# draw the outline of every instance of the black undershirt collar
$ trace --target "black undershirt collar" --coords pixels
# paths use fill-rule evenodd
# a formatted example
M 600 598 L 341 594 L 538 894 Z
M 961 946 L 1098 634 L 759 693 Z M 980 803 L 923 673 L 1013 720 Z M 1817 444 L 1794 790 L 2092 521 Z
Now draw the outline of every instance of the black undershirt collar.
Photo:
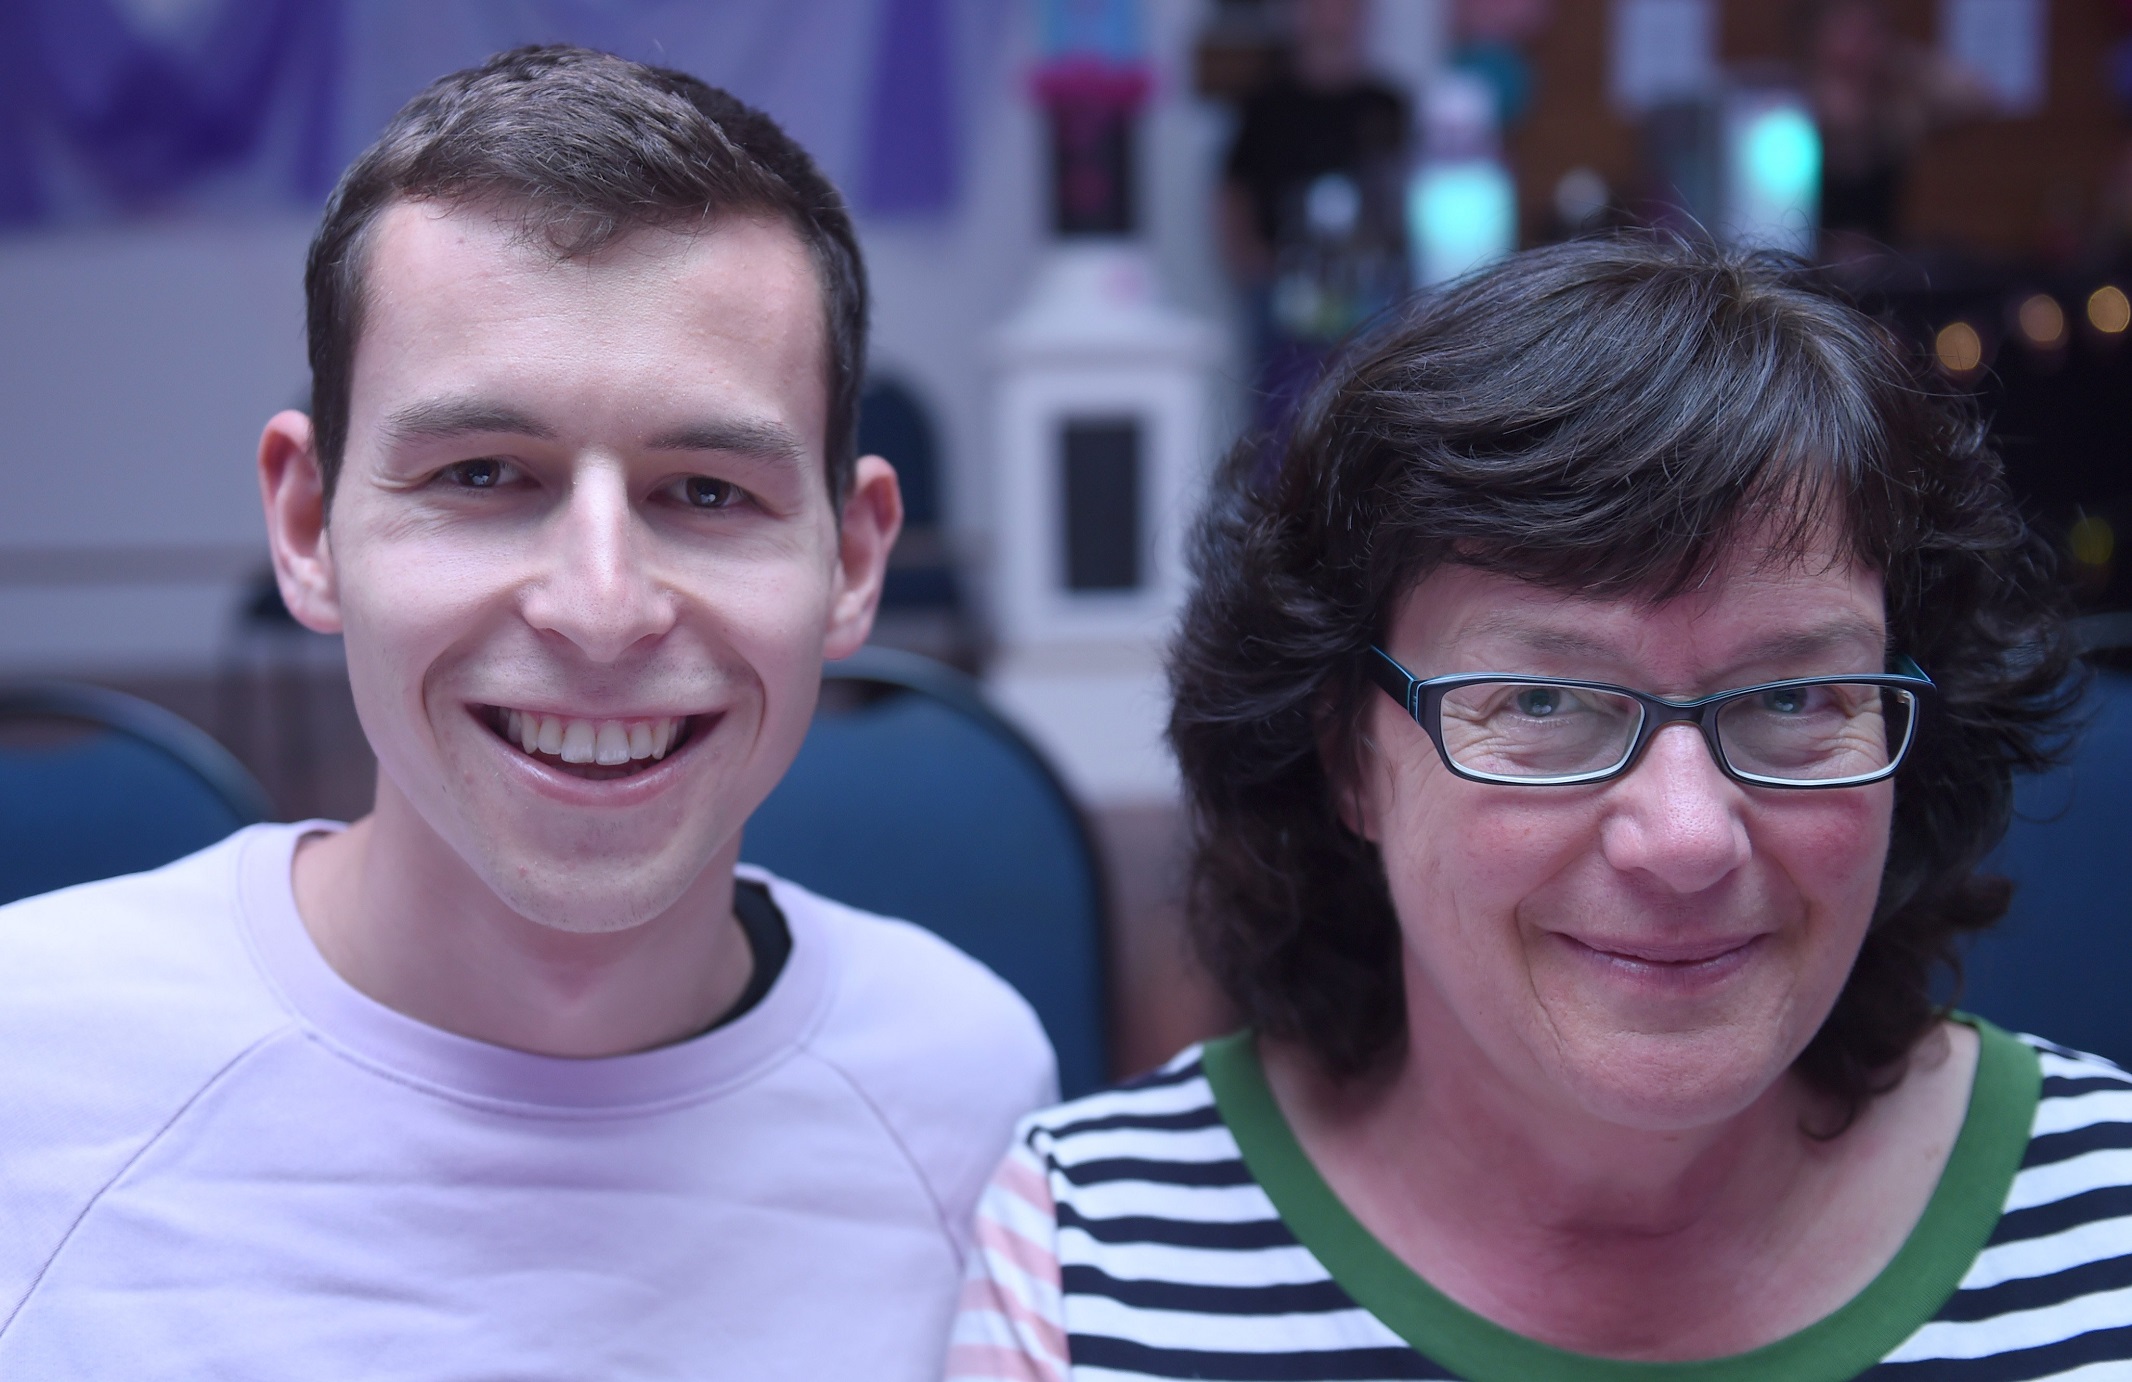
M 708 1030 L 717 1030 L 745 1016 L 766 997 L 785 967 L 793 948 L 789 925 L 764 884 L 748 879 L 736 879 L 733 907 L 751 954 L 751 971 L 747 983 L 733 1005 Z

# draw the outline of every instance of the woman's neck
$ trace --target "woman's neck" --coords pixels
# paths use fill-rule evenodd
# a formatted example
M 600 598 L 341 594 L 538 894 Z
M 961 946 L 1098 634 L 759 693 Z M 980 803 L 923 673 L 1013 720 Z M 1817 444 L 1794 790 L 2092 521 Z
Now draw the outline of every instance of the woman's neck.
M 1902 1085 L 1868 1105 L 1840 1136 L 1816 1140 L 1807 1130 L 1829 1111 L 1796 1076 L 1786 1075 L 1750 1106 L 1709 1126 L 1652 1133 L 1529 1103 L 1476 1053 L 1417 1039 L 1397 1068 L 1363 1084 L 1336 1085 L 1302 1049 L 1281 1043 L 1261 1044 L 1269 1081 L 1311 1160 L 1364 1226 L 1431 1284 L 1470 1309 L 1523 1335 L 1578 1352 L 1642 1360 L 1705 1358 L 1746 1351 L 1801 1329 L 1843 1304 L 1891 1261 L 1926 1206 L 1962 1122 L 1976 1059 L 1975 1033 L 1957 1027 L 1927 1039 Z

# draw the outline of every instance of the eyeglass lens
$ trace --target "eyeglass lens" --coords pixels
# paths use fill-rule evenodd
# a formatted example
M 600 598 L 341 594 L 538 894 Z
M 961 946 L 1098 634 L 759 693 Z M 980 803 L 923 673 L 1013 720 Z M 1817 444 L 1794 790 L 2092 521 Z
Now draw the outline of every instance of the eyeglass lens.
M 1734 771 L 1784 781 L 1828 781 L 1870 775 L 1886 768 L 1905 740 L 1913 701 L 1909 692 L 1863 683 L 1831 683 L 1777 688 L 1733 700 L 1721 706 L 1716 718 L 1717 737 Z
M 1511 683 L 1473 683 L 1449 689 L 1440 702 L 1440 729 L 1446 753 L 1460 768 L 1491 776 L 1515 778 L 1552 778 L 1607 771 L 1625 759 L 1641 724 L 1643 709 L 1634 699 L 1612 693 L 1573 687 Z
M 1608 773 L 1622 764 L 1633 747 L 1645 714 L 1642 705 L 1627 695 L 1581 687 L 1517 683 L 1475 683 L 1449 689 L 1441 699 L 1439 725 L 1446 753 L 1460 768 L 1483 775 L 1517 779 L 1555 779 Z M 1717 738 L 1734 772 L 1784 782 L 1838 781 L 1883 771 L 1905 742 L 1915 700 L 1908 691 L 1865 683 L 1827 683 L 1776 687 L 1724 703 L 1716 715 Z

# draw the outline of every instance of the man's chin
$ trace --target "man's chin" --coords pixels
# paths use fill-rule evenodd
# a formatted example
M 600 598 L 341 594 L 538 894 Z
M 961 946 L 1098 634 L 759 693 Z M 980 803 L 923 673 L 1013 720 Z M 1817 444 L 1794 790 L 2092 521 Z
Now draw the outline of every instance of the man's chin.
M 681 902 L 703 869 L 686 870 L 662 863 L 618 867 L 609 859 L 595 865 L 578 864 L 568 870 L 510 865 L 492 870 L 488 882 L 500 899 L 520 916 L 544 928 L 570 934 L 611 934 L 633 929 L 668 913 Z

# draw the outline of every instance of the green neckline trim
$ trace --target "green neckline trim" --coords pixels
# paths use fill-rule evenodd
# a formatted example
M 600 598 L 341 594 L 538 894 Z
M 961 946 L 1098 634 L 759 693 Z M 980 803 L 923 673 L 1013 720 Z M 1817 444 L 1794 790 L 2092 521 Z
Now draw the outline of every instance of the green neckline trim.
M 1751 1352 L 1707 1360 L 1655 1363 L 1606 1359 L 1555 1348 L 1514 1333 L 1453 1302 L 1408 1267 L 1356 1220 L 1307 1158 L 1270 1091 L 1249 1030 L 1205 1043 L 1203 1065 L 1221 1113 L 1253 1174 L 1290 1229 L 1355 1301 L 1425 1356 L 1473 1382 L 1775 1382 L 1837 1382 L 1868 1370 L 1937 1313 L 1995 1229 L 2026 1146 L 2042 1082 L 2036 1052 L 1986 1021 L 1961 1015 L 1981 1036 L 1978 1065 L 1964 1124 L 1924 1214 L 1891 1263 L 1851 1301 L 1811 1326 Z

